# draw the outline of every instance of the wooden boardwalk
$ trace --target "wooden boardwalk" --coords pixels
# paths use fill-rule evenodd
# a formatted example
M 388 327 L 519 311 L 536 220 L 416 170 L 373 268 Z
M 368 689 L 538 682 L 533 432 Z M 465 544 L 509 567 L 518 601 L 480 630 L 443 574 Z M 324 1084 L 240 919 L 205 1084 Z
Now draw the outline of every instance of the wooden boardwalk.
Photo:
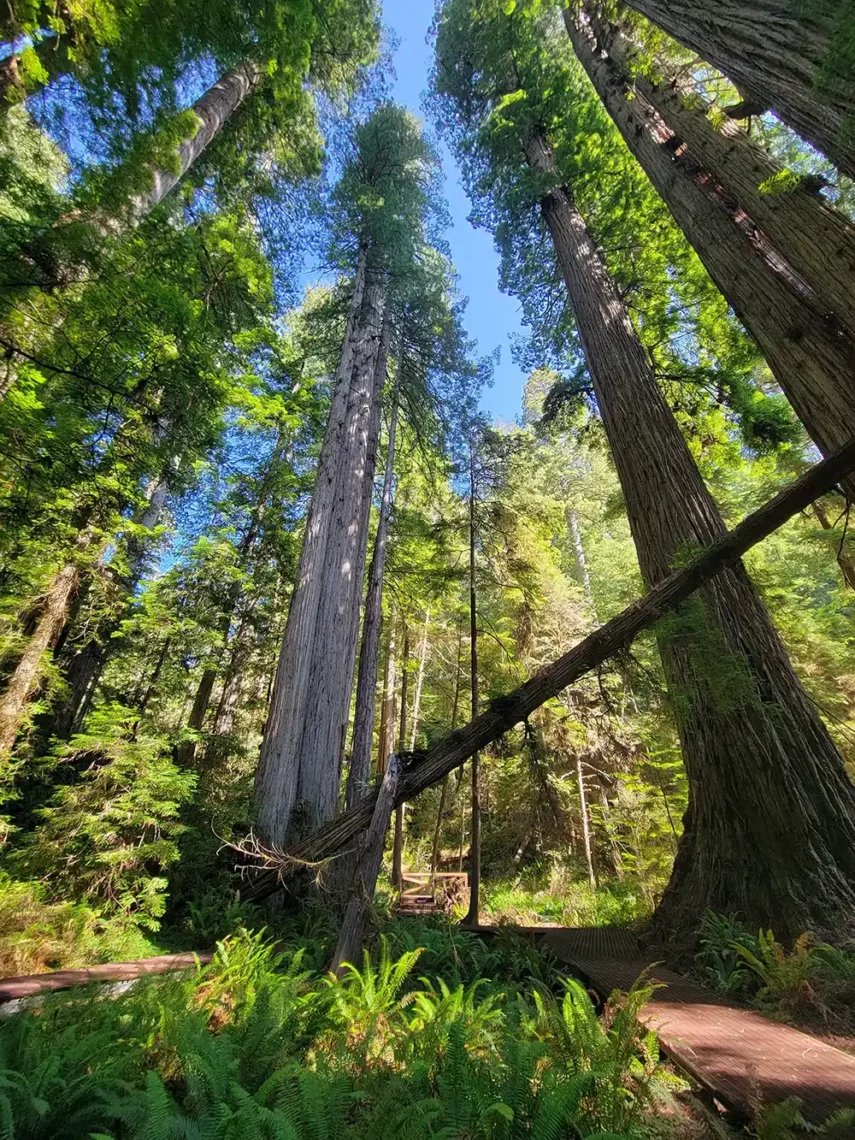
M 855 1108 L 855 1056 L 832 1047 L 815 1037 L 770 1020 L 753 1011 L 731 1006 L 702 986 L 657 964 L 651 971 L 652 979 L 664 986 L 655 992 L 642 1017 L 646 1024 L 657 1031 L 663 1050 L 733 1113 L 743 1119 L 751 1119 L 761 1105 L 771 1105 L 792 1097 L 800 1098 L 805 1119 L 819 1125 L 837 1108 Z M 617 928 L 553 929 L 538 932 L 533 927 L 529 932 L 605 999 L 613 989 L 628 989 L 649 964 L 631 933 Z

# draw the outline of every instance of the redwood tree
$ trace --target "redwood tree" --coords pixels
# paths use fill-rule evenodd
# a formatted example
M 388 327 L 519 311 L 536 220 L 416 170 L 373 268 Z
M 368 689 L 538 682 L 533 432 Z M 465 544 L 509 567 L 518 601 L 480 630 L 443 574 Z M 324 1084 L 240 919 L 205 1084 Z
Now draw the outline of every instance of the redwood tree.
M 670 885 L 654 921 L 660 935 L 685 937 L 707 908 L 740 910 L 751 924 L 774 922 L 792 936 L 808 927 L 828 928 L 855 921 L 855 792 L 829 735 L 796 677 L 769 618 L 741 564 L 719 576 L 671 620 L 660 623 L 657 637 L 690 784 L 690 804 Z M 520 233 L 522 209 L 535 207 L 550 238 L 571 306 L 578 337 L 621 484 L 643 576 L 650 587 L 663 579 L 687 551 L 710 543 L 723 532 L 723 523 L 661 391 L 636 329 L 577 201 L 567 171 L 595 186 L 597 177 L 571 153 L 557 162 L 547 130 L 555 115 L 555 78 L 541 54 L 535 21 L 510 14 L 487 19 L 477 0 L 448 0 L 438 17 L 436 83 L 444 123 L 448 126 L 482 216 L 489 217 L 508 247 L 511 232 Z M 536 242 L 539 228 L 530 213 L 527 224 Z M 525 280 L 516 285 L 525 300 Z
M 625 61 L 630 50 L 619 30 L 606 23 L 592 6 L 564 15 L 573 48 L 630 151 L 636 157 L 736 315 L 760 348 L 779 384 L 814 441 L 826 455 L 855 435 L 855 229 L 843 215 L 803 191 L 772 193 L 759 189 L 762 182 L 775 175 L 774 165 L 736 129 L 722 136 L 673 81 L 654 84 L 639 74 L 634 81 Z M 847 482 L 855 495 L 855 478 Z
M 853 77 L 851 8 L 838 0 L 814 0 L 809 4 L 796 4 L 789 0 L 664 0 L 626 0 L 629 4 L 732 79 L 744 99 L 730 110 L 734 117 L 745 117 L 770 109 L 850 176 L 855 176 L 855 151 L 852 146 L 853 117 L 855 113 L 855 81 Z

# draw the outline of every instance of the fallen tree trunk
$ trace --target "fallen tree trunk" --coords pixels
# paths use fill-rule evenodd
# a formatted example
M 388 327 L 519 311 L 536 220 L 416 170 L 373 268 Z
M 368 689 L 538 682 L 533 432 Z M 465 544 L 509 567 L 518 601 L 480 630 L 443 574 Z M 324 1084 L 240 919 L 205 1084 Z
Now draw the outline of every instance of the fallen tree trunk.
M 358 964 L 356 960 L 363 945 L 367 913 L 373 899 L 377 880 L 382 863 L 385 841 L 401 775 L 401 760 L 397 753 L 389 757 L 385 774 L 374 804 L 371 822 L 353 879 L 352 896 L 349 901 L 330 968 L 333 973 L 341 974 L 343 964 L 347 962 Z
M 540 706 L 629 644 L 641 633 L 695 592 L 700 586 L 807 507 L 855 469 L 855 439 L 851 440 L 706 548 L 698 557 L 657 584 L 644 598 L 638 600 L 512 692 L 492 702 L 487 710 L 461 729 L 447 735 L 404 771 L 395 795 L 395 803 L 405 802 L 439 781 L 473 755 L 532 714 Z M 371 824 L 378 793 L 374 791 L 285 854 L 275 871 L 266 866 L 243 896 L 258 901 L 276 892 L 293 867 L 319 862 L 342 848 L 352 838 Z

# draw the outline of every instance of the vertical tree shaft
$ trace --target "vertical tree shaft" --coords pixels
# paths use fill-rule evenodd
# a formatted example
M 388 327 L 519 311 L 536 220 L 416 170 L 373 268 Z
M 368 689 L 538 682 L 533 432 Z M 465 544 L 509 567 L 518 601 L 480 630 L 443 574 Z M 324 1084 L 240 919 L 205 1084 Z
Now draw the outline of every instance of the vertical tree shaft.
M 279 843 L 284 839 L 300 789 L 302 739 L 308 710 L 313 710 L 310 682 L 316 654 L 325 650 L 318 646 L 318 617 L 325 583 L 324 572 L 328 540 L 334 517 L 338 526 L 344 520 L 336 513 L 343 467 L 351 480 L 356 474 L 348 464 L 358 460 L 349 450 L 361 440 L 354 412 L 359 408 L 371 346 L 374 342 L 378 299 L 376 282 L 366 287 L 366 255 L 360 251 L 350 311 L 306 529 L 275 679 L 256 778 L 256 811 L 261 833 L 268 842 Z
M 33 633 L 0 699 L 0 759 L 12 751 L 25 716 L 29 700 L 42 679 L 44 654 L 54 645 L 66 621 L 70 604 L 78 585 L 79 575 L 76 565 L 69 563 L 60 570 L 53 579 Z
M 581 755 L 577 753 L 576 762 L 577 781 L 579 793 L 584 850 L 589 881 L 592 888 L 597 888 L 597 882 L 594 865 L 591 834 L 590 830 L 588 809 Z
M 377 532 L 368 576 L 357 682 L 353 738 L 346 790 L 346 804 L 351 807 L 367 789 L 370 777 L 382 611 L 383 588 L 388 532 L 391 517 L 395 454 L 398 416 L 398 392 L 402 363 L 399 359 L 390 412 L 385 469 Z
M 474 445 L 470 438 L 469 449 L 470 481 L 469 510 L 469 566 L 470 672 L 471 718 L 477 717 L 479 709 L 477 602 L 475 571 L 476 567 L 476 524 L 475 501 L 476 491 Z M 481 860 L 481 809 L 480 786 L 480 757 L 477 751 L 471 757 L 471 799 L 470 876 L 470 904 L 464 922 L 469 925 L 478 926 L 480 913 Z
M 398 754 L 404 754 L 407 730 L 409 659 L 409 630 L 405 620 L 401 667 L 399 728 L 398 733 Z M 392 884 L 400 892 L 403 886 L 402 860 L 403 856 L 403 829 L 406 804 L 402 803 L 395 808 L 392 872 Z

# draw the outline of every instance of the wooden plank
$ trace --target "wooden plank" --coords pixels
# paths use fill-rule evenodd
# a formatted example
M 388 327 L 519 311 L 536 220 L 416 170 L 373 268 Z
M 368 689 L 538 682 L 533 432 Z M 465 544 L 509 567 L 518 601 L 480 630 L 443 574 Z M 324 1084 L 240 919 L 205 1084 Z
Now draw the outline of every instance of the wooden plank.
M 630 932 L 603 928 L 586 931 L 561 930 L 544 933 L 542 941 L 558 959 L 567 963 L 604 999 L 615 989 L 627 990 L 645 969 L 650 969 L 652 980 L 665 987 L 655 991 L 643 1014 L 643 1022 L 658 1033 L 663 1051 L 740 1118 L 751 1119 L 762 1105 L 772 1105 L 794 1096 L 802 1100 L 805 1119 L 819 1125 L 836 1109 L 855 1108 L 855 1057 L 831 1046 L 816 1037 L 771 1020 L 754 1011 L 733 1006 L 703 986 L 642 957 Z
M 203 964 L 211 961 L 213 955 L 186 953 L 160 956 L 117 963 L 98 965 L 86 968 L 47 972 L 38 974 L 0 979 L 0 1003 L 31 997 L 43 993 L 62 990 L 85 985 L 129 981 L 147 975 L 195 968 L 197 961 Z

